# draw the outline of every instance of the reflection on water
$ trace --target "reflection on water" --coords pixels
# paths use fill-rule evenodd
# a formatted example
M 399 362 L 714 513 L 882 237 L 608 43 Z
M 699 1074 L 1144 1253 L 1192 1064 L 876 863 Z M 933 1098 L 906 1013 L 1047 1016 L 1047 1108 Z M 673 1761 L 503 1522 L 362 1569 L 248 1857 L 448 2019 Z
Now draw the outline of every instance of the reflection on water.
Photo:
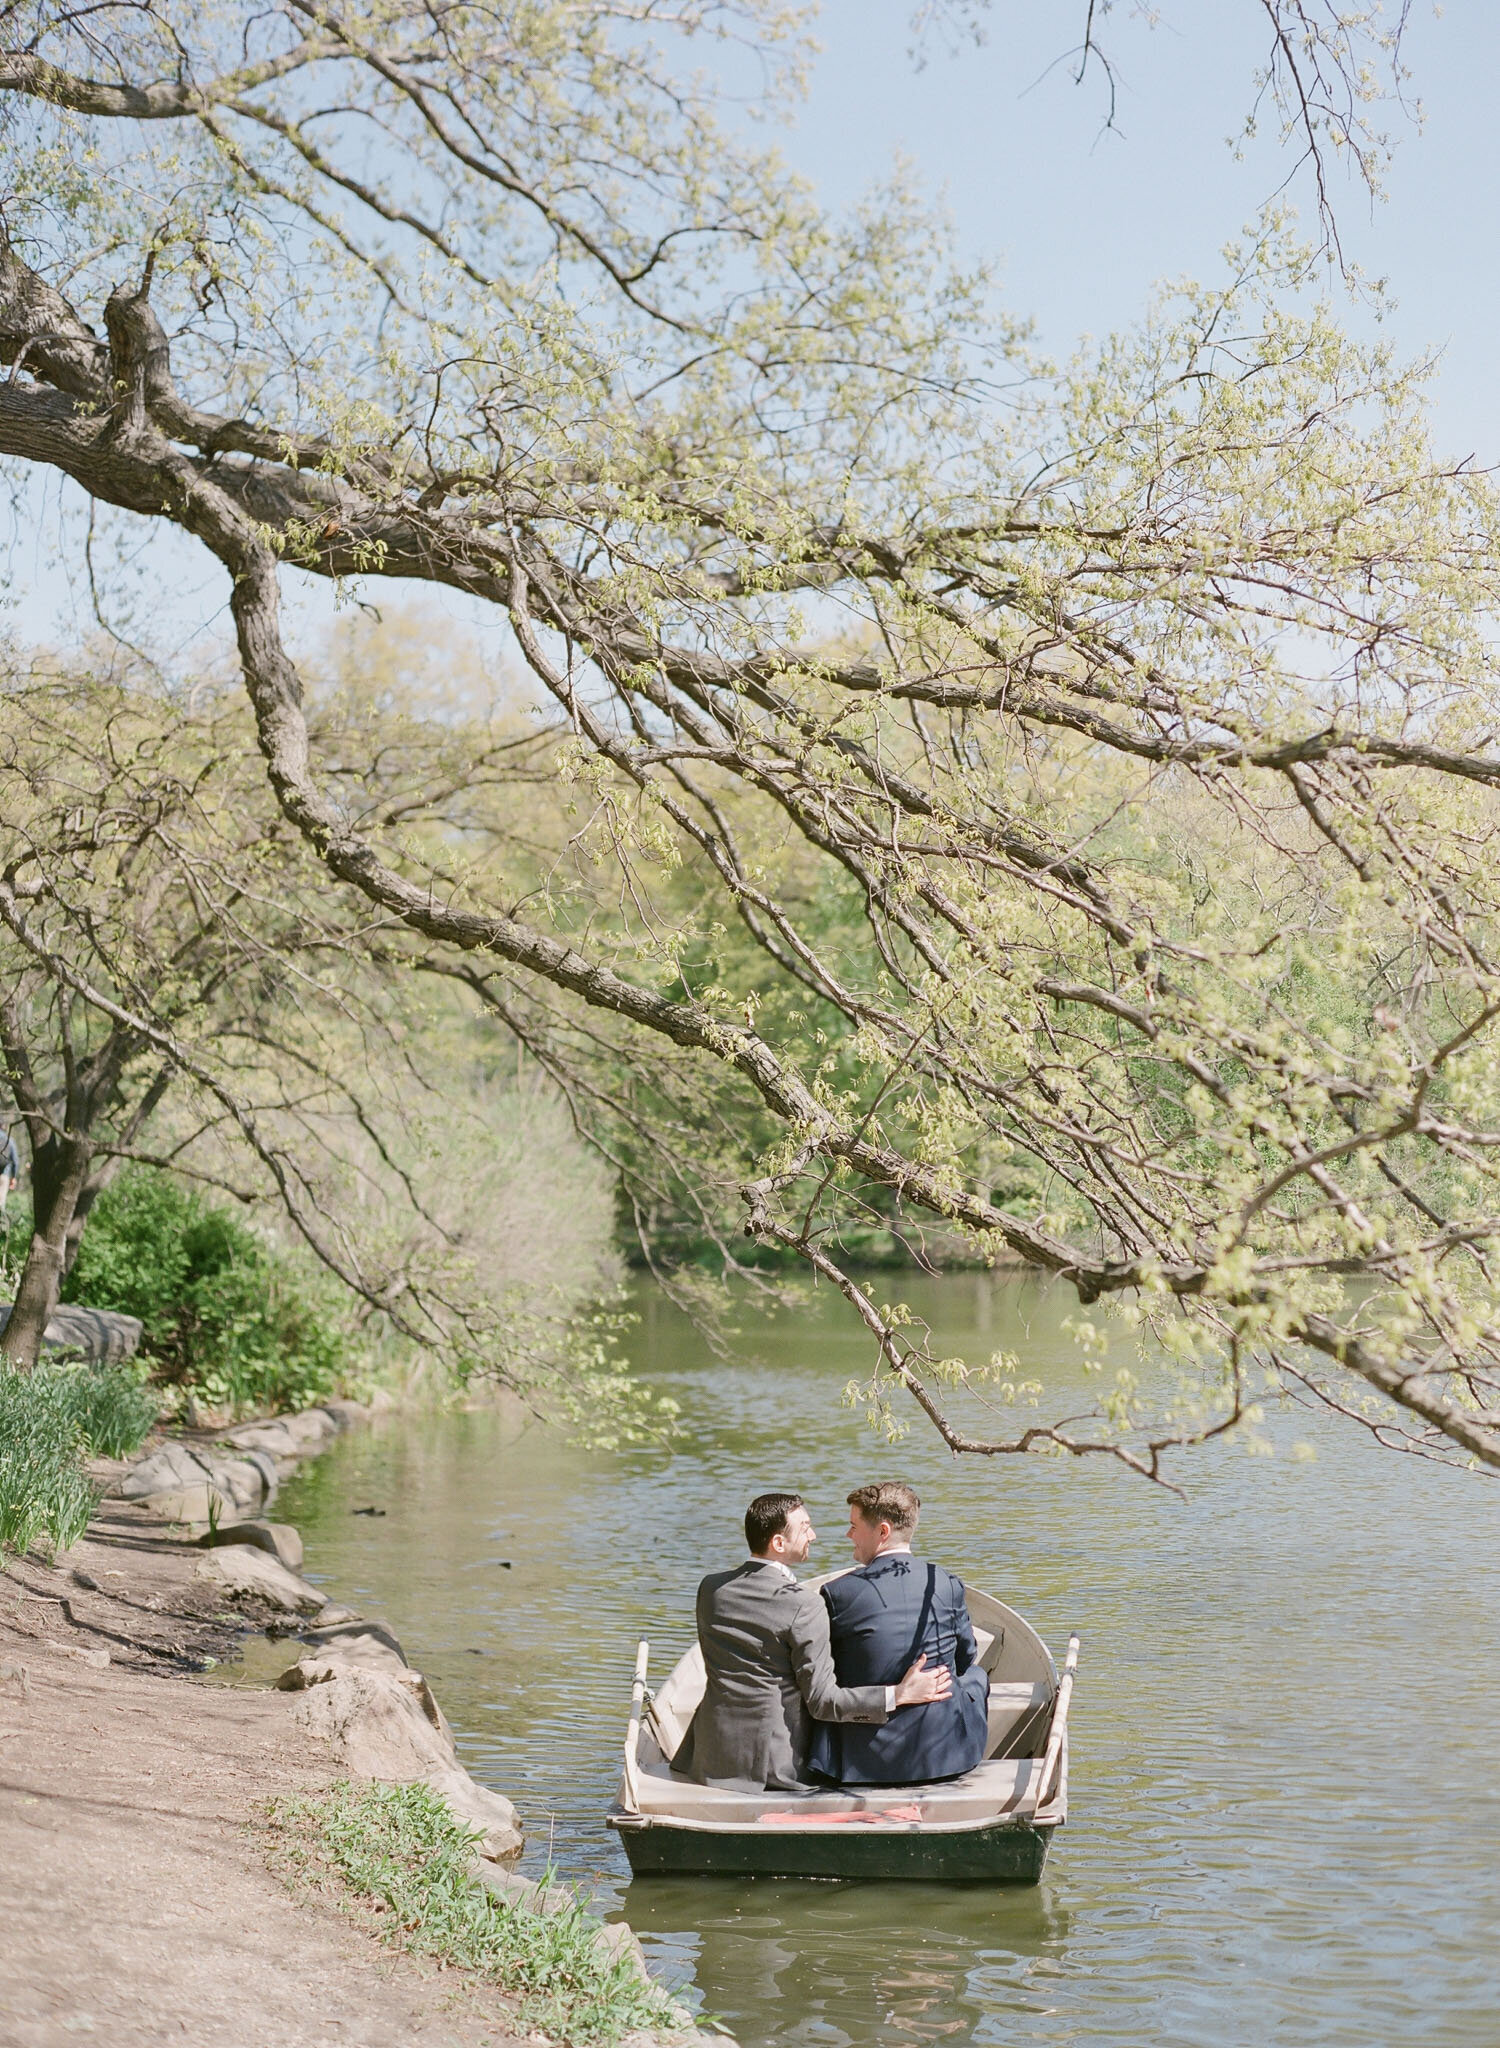
M 816 1883 L 763 1880 L 752 1883 L 652 1879 L 633 1882 L 624 1896 L 624 1914 L 679 1981 L 691 1979 L 706 2011 L 731 2017 L 742 2038 L 827 2044 L 958 2042 L 1006 2038 L 995 2025 L 1020 2012 L 1041 2013 L 1047 2009 L 1049 1979 L 1066 1941 L 1068 1916 L 1047 1887 L 998 1891 L 972 1887 Z
M 1167 2044 L 1167 2048 L 1401 2044 L 1488 2048 L 1500 2037 L 1491 1964 L 1500 1899 L 1500 1800 L 1491 1729 L 1500 1671 L 1500 1488 L 1374 1449 L 1300 1416 L 1275 1434 L 1315 1440 L 1317 1462 L 1265 1461 L 1222 1448 L 1191 1466 L 1186 1504 L 1108 1467 L 1035 1461 L 955 1462 L 925 1433 L 888 1449 L 838 1404 L 845 1378 L 866 1368 L 865 1348 L 831 1303 L 744 1332 L 748 1362 L 727 1371 L 661 1298 L 644 1293 L 634 1344 L 640 1367 L 681 1402 L 690 1435 L 677 1454 L 588 1455 L 487 1413 L 390 1421 L 345 1440 L 286 1488 L 282 1510 L 305 1530 L 310 1568 L 342 1600 L 388 1619 L 437 1688 L 471 1771 L 517 1799 L 529 1826 L 528 1868 L 552 1860 L 640 1930 L 654 1969 L 757 2048 L 897 2048 L 923 2042 Z M 630 1880 L 601 1815 L 614 1791 L 636 1638 L 649 1636 L 658 1676 L 687 1644 L 697 1576 L 742 1554 L 738 1516 L 754 1491 L 787 1484 L 806 1492 L 823 1536 L 813 1564 L 842 1563 L 843 1494 L 862 1479 L 908 1475 L 924 1496 L 922 1546 L 1027 1614 L 1056 1648 L 1075 1627 L 1085 1642 L 1073 1717 L 1072 1815 L 1036 1891 L 737 1880 Z M 1068 1300 L 1026 1283 L 962 1276 L 900 1282 L 946 1352 L 1017 1350 L 1024 1364 L 1056 1361 Z

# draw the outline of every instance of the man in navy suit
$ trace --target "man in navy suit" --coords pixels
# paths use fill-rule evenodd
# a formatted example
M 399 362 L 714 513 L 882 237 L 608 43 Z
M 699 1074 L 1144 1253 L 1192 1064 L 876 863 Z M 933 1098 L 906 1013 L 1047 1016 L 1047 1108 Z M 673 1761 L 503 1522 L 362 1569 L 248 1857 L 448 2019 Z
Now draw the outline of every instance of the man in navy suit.
M 921 1504 L 914 1490 L 901 1482 L 863 1486 L 848 1496 L 851 1513 L 849 1532 L 858 1568 L 824 1584 L 821 1594 L 829 1612 L 834 1671 L 839 1687 L 887 1684 L 900 1677 L 919 1655 L 952 1669 L 953 1684 L 950 1696 L 913 1707 L 877 1725 L 816 1723 L 808 1765 L 815 1776 L 844 1785 L 921 1783 L 960 1776 L 983 1760 L 987 1735 L 988 1676 L 981 1667 L 962 1583 L 944 1568 L 915 1558 L 910 1550 Z

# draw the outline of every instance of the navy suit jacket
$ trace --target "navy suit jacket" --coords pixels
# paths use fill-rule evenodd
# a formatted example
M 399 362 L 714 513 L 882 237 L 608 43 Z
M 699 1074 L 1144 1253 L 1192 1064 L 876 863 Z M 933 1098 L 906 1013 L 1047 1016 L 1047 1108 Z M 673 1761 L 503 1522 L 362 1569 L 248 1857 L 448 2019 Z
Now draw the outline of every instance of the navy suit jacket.
M 835 1675 L 840 1686 L 898 1683 L 915 1657 L 925 1652 L 929 1666 L 945 1662 L 953 1674 L 953 1693 L 948 1699 L 899 1709 L 882 1726 L 819 1724 L 815 1726 L 808 1766 L 815 1775 L 844 1784 L 914 1784 L 958 1776 L 975 1767 L 983 1758 L 987 1734 L 988 1677 L 981 1667 L 962 1582 L 944 1568 L 903 1553 L 889 1553 L 821 1588 L 829 1613 Z

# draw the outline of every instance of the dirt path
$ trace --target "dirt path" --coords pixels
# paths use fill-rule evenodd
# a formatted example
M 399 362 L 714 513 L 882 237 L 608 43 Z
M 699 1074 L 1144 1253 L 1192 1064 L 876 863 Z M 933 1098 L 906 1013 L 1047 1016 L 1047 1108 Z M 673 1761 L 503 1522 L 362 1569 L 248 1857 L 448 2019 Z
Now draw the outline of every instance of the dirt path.
M 0 2048 L 51 2048 L 93 2035 L 124 2048 L 183 2041 L 200 2048 L 406 2048 L 499 2048 L 518 2039 L 493 1993 L 389 1953 L 327 1903 L 288 1891 L 268 1868 L 267 1798 L 326 1785 L 333 1771 L 291 1733 L 285 1696 L 227 1689 L 188 1675 L 229 1645 L 213 1592 L 191 1576 L 198 1555 L 130 1507 L 112 1502 L 87 1539 L 53 1567 L 13 1559 L 0 1579 Z

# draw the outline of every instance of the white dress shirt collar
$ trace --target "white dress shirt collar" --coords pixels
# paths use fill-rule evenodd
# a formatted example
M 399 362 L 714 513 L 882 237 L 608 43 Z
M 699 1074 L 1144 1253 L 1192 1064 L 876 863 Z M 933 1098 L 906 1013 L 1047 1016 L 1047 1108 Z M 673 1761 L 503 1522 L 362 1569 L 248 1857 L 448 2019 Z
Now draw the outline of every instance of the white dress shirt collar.
M 796 1583 L 796 1574 L 790 1567 L 780 1560 L 768 1557 L 759 1557 L 752 1554 L 746 1560 L 747 1564 L 765 1567 L 778 1573 L 792 1583 Z

